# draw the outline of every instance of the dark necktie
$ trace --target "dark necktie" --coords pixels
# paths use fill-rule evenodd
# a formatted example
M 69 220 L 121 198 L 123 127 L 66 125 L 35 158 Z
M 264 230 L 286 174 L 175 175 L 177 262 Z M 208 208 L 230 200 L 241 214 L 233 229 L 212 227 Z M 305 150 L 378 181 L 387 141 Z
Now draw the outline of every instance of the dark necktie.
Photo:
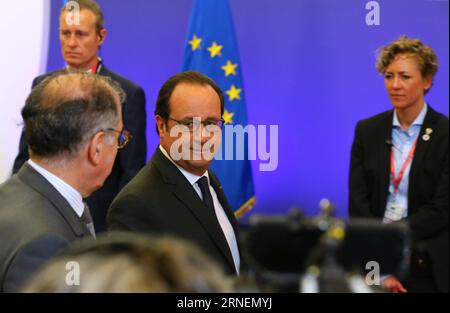
M 215 218 L 217 222 L 217 226 L 219 227 L 222 232 L 224 240 L 226 240 L 228 247 L 233 259 L 234 264 L 237 269 L 236 271 L 239 272 L 238 268 L 240 263 L 239 251 L 237 246 L 236 239 L 234 239 L 234 234 L 228 234 L 224 232 L 224 226 L 217 217 L 212 196 L 210 192 L 209 182 L 207 177 L 203 176 L 197 182 L 198 186 L 199 186 L 202 193 L 203 198 L 203 202 L 207 208 Z
M 84 209 L 81 219 L 86 226 L 93 237 L 96 238 L 94 225 L 93 222 L 90 212 L 90 211 L 86 203 L 84 205 Z
M 198 186 L 199 186 L 202 193 L 203 198 L 203 202 L 208 209 L 215 215 L 215 211 L 214 206 L 212 195 L 211 196 L 209 185 L 208 178 L 204 176 L 197 181 Z

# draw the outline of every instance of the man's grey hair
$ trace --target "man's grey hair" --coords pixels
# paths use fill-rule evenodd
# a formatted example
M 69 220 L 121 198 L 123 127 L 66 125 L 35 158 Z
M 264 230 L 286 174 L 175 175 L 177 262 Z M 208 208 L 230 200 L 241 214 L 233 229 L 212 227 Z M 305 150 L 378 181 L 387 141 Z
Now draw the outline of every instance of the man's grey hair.
M 119 114 L 118 109 L 125 100 L 125 94 L 119 84 L 107 77 L 89 73 L 68 71 L 64 70 L 56 73 L 46 78 L 33 89 L 27 99 L 26 104 L 22 111 L 26 139 L 29 145 L 30 155 L 47 158 L 70 157 L 78 154 L 80 148 L 84 146 L 98 131 L 117 127 Z

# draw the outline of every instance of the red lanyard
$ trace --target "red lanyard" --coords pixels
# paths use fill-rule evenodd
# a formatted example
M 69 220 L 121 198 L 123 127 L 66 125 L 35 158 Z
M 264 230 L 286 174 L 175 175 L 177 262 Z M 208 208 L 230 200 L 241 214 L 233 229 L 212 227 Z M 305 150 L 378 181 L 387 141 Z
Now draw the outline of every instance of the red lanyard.
M 412 159 L 414 154 L 417 142 L 417 140 L 416 140 L 410 150 L 406 160 L 405 160 L 397 177 L 395 177 L 395 173 L 394 154 L 394 147 L 392 147 L 390 157 L 391 166 L 390 167 L 391 176 L 394 188 L 394 194 L 396 194 L 398 190 L 401 181 L 403 177 L 405 171 Z
M 92 66 L 91 71 L 91 73 L 96 74 L 98 69 L 98 67 L 100 62 L 98 61 Z

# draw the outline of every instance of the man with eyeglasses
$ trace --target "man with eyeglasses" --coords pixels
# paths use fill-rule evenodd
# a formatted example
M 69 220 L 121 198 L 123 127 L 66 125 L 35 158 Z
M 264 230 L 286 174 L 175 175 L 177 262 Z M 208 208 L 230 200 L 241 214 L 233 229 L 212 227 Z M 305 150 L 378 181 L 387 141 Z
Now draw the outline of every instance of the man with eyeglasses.
M 238 240 L 238 225 L 219 181 L 212 171 L 208 170 L 213 158 L 219 147 L 223 123 L 224 99 L 220 88 L 208 77 L 200 73 L 190 71 L 175 75 L 167 80 L 160 90 L 155 109 L 155 117 L 160 143 L 150 161 L 120 193 L 113 201 L 107 217 L 109 230 L 123 230 L 177 236 L 195 243 L 220 264 L 226 273 L 233 275 L 239 274 L 241 261 Z
M 145 164 L 147 151 L 146 140 L 146 122 L 145 95 L 143 89 L 129 80 L 108 69 L 99 57 L 99 50 L 106 38 L 107 32 L 104 26 L 104 17 L 100 7 L 94 0 L 77 0 L 75 7 L 73 1 L 68 1 L 61 11 L 59 21 L 59 30 L 62 56 L 67 64 L 67 70 L 85 71 L 109 77 L 118 82 L 126 93 L 126 101 L 122 108 L 123 121 L 133 134 L 134 138 L 130 145 L 119 153 L 111 173 L 103 187 L 89 197 L 86 201 L 93 210 L 93 219 L 97 231 L 102 233 L 106 228 L 106 213 L 113 199 L 117 195 L 121 188 L 129 182 Z M 27 143 L 22 133 L 18 154 L 13 165 L 13 173 L 16 173 L 29 158 Z M 49 75 L 45 74 L 36 78 L 33 82 L 33 87 Z
M 26 139 L 29 145 L 30 158 L 21 168 L 17 174 L 0 186 L 0 237 L 2 241 L 0 248 L 0 292 L 15 292 L 20 291 L 25 282 L 45 263 L 62 251 L 67 245 L 84 236 L 96 236 L 89 208 L 83 200 L 103 185 L 112 168 L 119 148 L 124 147 L 130 138 L 130 134 L 123 130 L 121 105 L 125 98 L 125 94 L 118 84 L 106 77 L 84 73 L 70 73 L 62 71 L 45 79 L 32 90 L 22 111 Z

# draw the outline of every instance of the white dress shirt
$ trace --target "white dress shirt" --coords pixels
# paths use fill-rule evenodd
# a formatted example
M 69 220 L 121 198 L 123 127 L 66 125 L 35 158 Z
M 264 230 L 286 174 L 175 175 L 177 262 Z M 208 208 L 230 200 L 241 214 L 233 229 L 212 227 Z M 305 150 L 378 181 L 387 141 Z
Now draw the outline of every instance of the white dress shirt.
M 209 184 L 210 193 L 213 199 L 214 207 L 217 218 L 223 232 L 227 241 L 229 248 L 232 254 L 236 270 L 239 275 L 240 261 L 240 256 L 235 233 L 233 228 L 222 206 L 219 201 L 216 193 L 213 187 Z M 203 175 L 199 176 L 191 173 L 187 171 L 174 162 L 165 149 L 160 145 L 159 148 L 164 155 L 177 167 L 186 179 L 187 179 L 201 199 L 203 200 L 203 196 L 200 188 L 197 182 L 200 178 L 204 176 L 209 180 L 208 170 Z
M 34 169 L 46 179 L 67 201 L 77 215 L 80 219 L 84 211 L 84 205 L 83 200 L 81 195 L 78 191 L 58 177 L 37 164 L 30 159 L 26 162 Z

